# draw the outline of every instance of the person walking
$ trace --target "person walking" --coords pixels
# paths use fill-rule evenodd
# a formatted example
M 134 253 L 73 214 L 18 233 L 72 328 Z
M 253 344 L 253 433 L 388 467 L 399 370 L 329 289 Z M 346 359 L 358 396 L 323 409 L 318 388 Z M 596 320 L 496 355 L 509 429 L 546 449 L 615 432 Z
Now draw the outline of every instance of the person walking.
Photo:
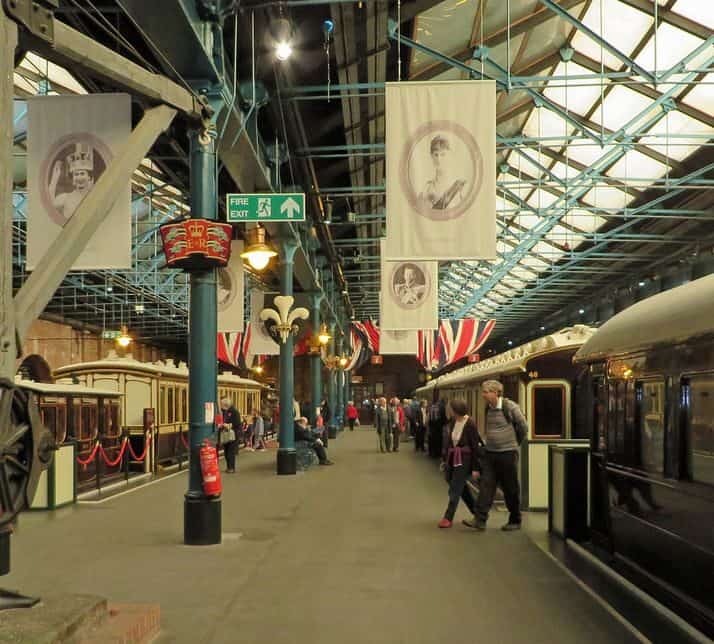
M 486 411 L 486 438 L 485 455 L 482 461 L 482 471 L 479 491 L 474 519 L 465 524 L 478 530 L 485 530 L 489 512 L 492 506 L 497 486 L 502 488 L 509 513 L 508 521 L 501 529 L 505 531 L 512 531 L 521 529 L 520 492 L 518 472 L 519 446 L 527 434 L 528 428 L 527 422 L 517 403 L 503 396 L 503 384 L 494 380 L 487 380 L 482 385 L 482 395 L 487 404 Z
M 230 398 L 223 398 L 219 404 L 223 413 L 223 422 L 220 428 L 219 437 L 220 444 L 223 445 L 226 462 L 226 473 L 235 473 L 236 469 L 236 463 L 238 452 L 238 440 L 242 425 L 240 414 L 233 404 Z
M 377 433 L 380 452 L 389 452 L 391 447 L 391 426 L 389 421 L 390 415 L 386 402 L 386 398 L 381 397 L 377 401 L 374 410 L 375 425 Z
M 474 499 L 467 483 L 470 478 L 478 480 L 479 476 L 480 464 L 478 456 L 482 443 L 474 422 L 467 414 L 467 403 L 462 400 L 456 399 L 451 401 L 448 406 L 449 421 L 445 432 L 441 466 L 445 474 L 445 478 L 449 485 L 448 492 L 448 504 L 443 517 L 438 524 L 439 528 L 451 528 L 459 500 L 463 500 L 470 512 L 474 515 L 476 510 Z
M 265 450 L 264 433 L 265 433 L 264 426 L 264 420 L 259 410 L 255 409 L 253 411 L 253 446 L 254 450 Z
M 421 400 L 420 405 L 414 413 L 415 433 L 415 451 L 419 451 L 426 452 L 425 440 L 427 428 L 429 420 L 429 415 L 428 404 L 426 400 Z
M 404 430 L 404 411 L 398 398 L 395 397 L 390 400 L 390 406 L 388 412 L 391 414 L 390 425 L 392 433 L 392 452 L 399 452 L 400 433 Z
M 346 410 L 346 414 L 350 430 L 353 431 L 357 420 L 359 415 L 357 408 L 355 406 L 353 401 L 349 401 Z

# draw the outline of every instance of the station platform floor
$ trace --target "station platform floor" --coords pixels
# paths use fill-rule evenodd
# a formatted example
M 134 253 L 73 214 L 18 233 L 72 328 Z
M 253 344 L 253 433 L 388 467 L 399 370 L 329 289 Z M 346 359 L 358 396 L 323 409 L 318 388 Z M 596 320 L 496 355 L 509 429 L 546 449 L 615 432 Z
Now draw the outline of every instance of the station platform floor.
M 81 504 L 50 513 L 22 514 L 12 541 L 12 572 L 0 580 L 0 585 L 29 594 L 92 593 L 117 602 L 160 603 L 162 628 L 158 643 L 383 644 L 524 644 L 632 642 L 641 641 L 575 582 L 536 543 L 544 537 L 545 515 L 526 515 L 527 529 L 513 534 L 499 530 L 507 514 L 495 512 L 485 533 L 478 533 L 459 524 L 467 511 L 461 506 L 453 528 L 441 531 L 436 527 L 446 505 L 446 487 L 434 462 L 405 443 L 398 453 L 379 454 L 374 429 L 361 428 L 343 433 L 328 445 L 334 467 L 314 467 L 295 476 L 275 476 L 275 451 L 239 454 L 238 474 L 224 476 L 222 545 L 195 548 L 182 545 L 183 496 L 186 486 L 185 472 L 99 503 Z

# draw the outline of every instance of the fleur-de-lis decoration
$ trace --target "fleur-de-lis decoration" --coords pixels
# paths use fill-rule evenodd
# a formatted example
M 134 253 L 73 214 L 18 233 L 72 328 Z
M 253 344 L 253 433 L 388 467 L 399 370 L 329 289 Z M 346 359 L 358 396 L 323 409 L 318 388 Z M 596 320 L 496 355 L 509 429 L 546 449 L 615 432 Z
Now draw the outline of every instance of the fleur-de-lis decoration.
M 291 296 L 276 296 L 274 299 L 275 309 L 269 308 L 263 309 L 260 313 L 260 319 L 263 321 L 272 320 L 276 323 L 275 327 L 279 333 L 281 343 L 285 343 L 290 333 L 294 335 L 298 332 L 299 328 L 297 324 L 297 319 L 308 319 L 309 315 L 309 311 L 303 307 L 297 307 L 291 311 L 295 299 Z

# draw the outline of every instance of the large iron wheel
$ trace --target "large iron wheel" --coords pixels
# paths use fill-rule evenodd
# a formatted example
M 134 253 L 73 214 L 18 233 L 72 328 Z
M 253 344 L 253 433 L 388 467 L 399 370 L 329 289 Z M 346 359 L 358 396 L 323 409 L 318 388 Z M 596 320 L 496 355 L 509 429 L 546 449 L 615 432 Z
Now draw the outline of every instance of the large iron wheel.
M 49 466 L 54 449 L 53 439 L 49 431 L 42 425 L 36 400 L 32 393 L 17 387 L 8 380 L 0 380 L 0 531 L 14 520 L 19 512 L 29 506 L 34 496 L 41 473 Z

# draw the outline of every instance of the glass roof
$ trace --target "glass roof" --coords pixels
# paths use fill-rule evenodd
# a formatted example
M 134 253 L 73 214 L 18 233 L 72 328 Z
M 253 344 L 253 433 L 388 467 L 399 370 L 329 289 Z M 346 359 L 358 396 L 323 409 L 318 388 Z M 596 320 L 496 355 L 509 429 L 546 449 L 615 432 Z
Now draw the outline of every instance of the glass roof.
M 595 38 L 555 15 L 513 35 L 508 60 L 505 55 L 506 2 L 471 2 L 471 12 L 460 6 L 459 20 L 472 19 L 472 28 L 429 30 L 445 8 L 456 11 L 455 2 L 443 2 L 419 19 L 414 39 L 454 58 L 484 42 L 498 41 L 492 47 L 513 73 L 527 64 L 531 77 L 518 76 L 560 108 L 561 114 L 546 105 L 537 106 L 524 92 L 498 90 L 498 134 L 504 137 L 527 136 L 524 144 L 511 149 L 499 145 L 499 165 L 497 211 L 499 226 L 498 261 L 485 263 L 491 267 L 488 274 L 474 273 L 479 262 L 456 262 L 451 270 L 473 278 L 456 277 L 458 284 L 473 284 L 465 303 L 446 299 L 441 306 L 455 316 L 482 315 L 509 316 L 510 303 L 524 295 L 527 284 L 557 272 L 563 259 L 578 259 L 578 249 L 587 249 L 595 234 L 608 229 L 628 209 L 639 203 L 650 187 L 663 186 L 687 158 L 712 141 L 714 129 L 714 38 L 704 45 L 714 26 L 714 3 L 695 0 L 660 1 L 657 14 L 637 7 L 623 0 L 596 0 L 571 7 L 568 12 L 594 32 Z M 543 6 L 532 0 L 510 0 L 511 19 L 530 20 Z M 629 63 L 604 47 L 607 42 L 658 79 L 641 76 Z M 434 63 L 420 53 L 419 64 L 410 71 L 413 79 Z M 527 111 L 516 107 L 530 100 Z M 691 22 L 672 19 L 675 13 Z M 542 66 L 528 64 L 542 59 Z M 480 61 L 468 61 L 477 68 Z

